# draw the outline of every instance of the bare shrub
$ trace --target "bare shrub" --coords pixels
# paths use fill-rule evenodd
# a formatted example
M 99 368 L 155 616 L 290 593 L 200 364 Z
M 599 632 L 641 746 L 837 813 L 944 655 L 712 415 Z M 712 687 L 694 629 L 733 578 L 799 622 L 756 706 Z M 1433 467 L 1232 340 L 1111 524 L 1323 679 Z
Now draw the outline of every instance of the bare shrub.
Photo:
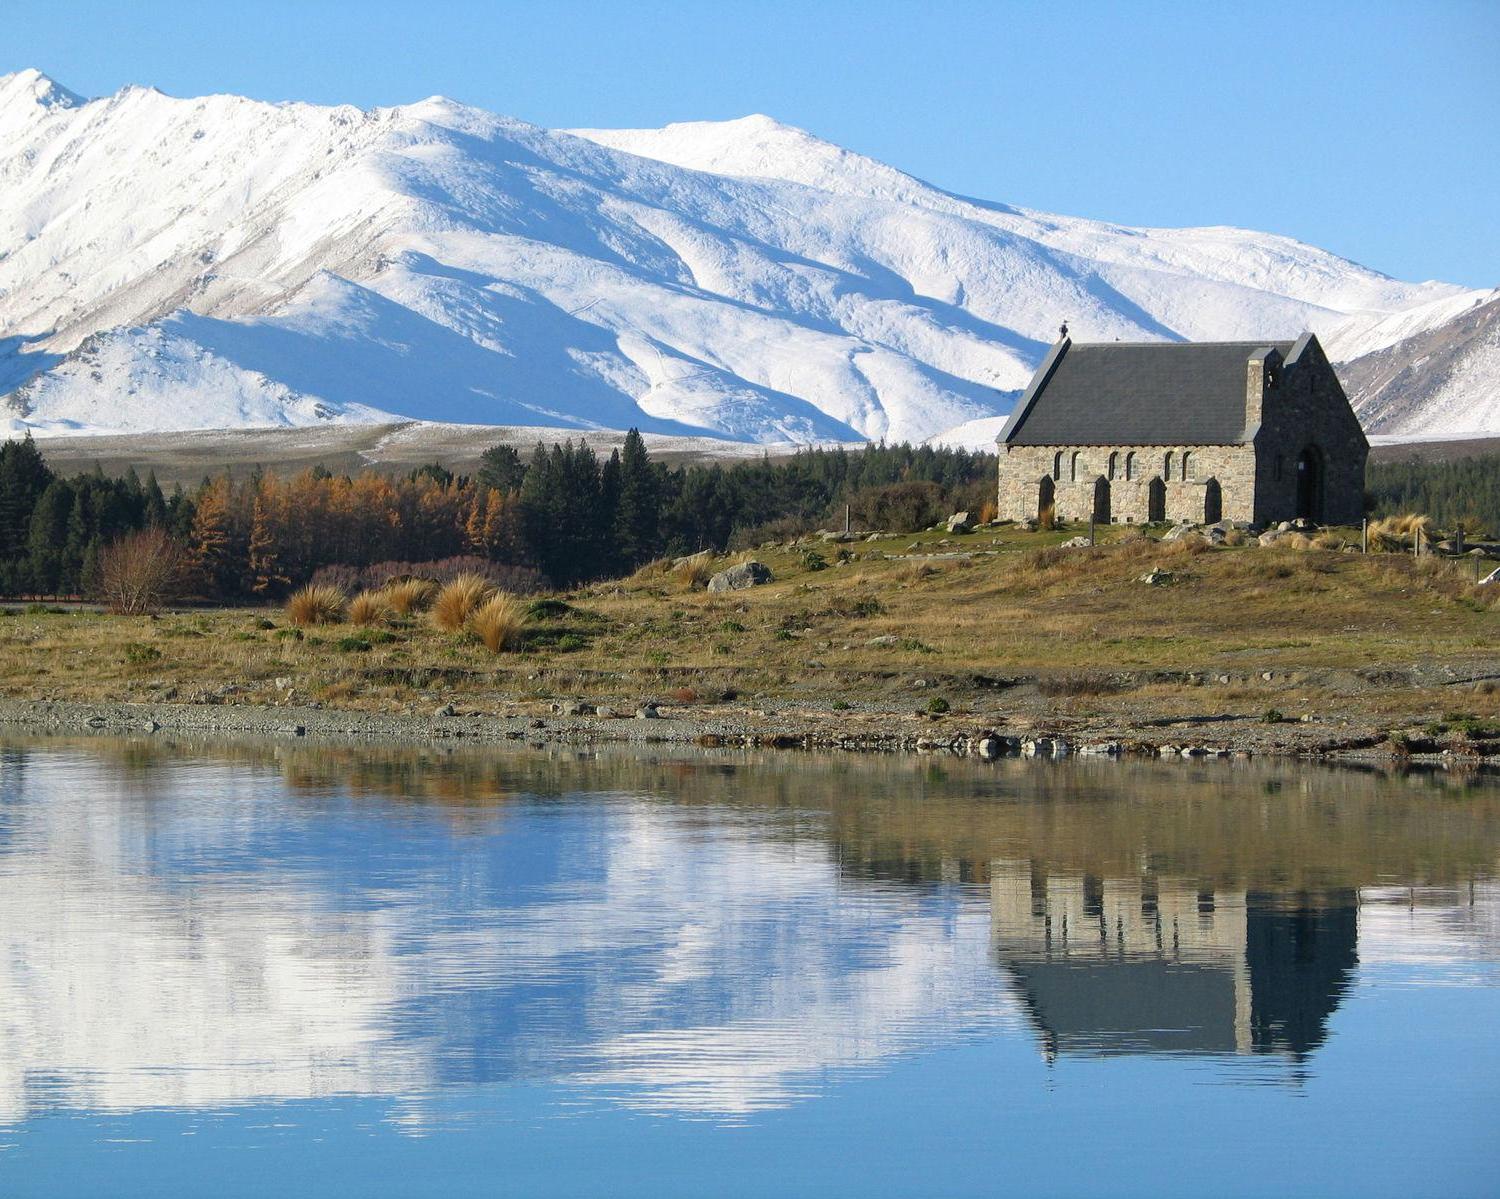
M 1050 504 L 1039 511 L 1037 524 L 1040 531 L 1050 531 L 1056 528 L 1056 521 L 1055 506 Z
M 1127 684 L 1120 680 L 1103 675 L 1090 673 L 1072 673 L 1040 678 L 1037 683 L 1038 691 L 1046 698 L 1094 696 L 1114 694 L 1126 689 Z
M 301 626 L 338 623 L 343 617 L 347 602 L 346 594 L 338 587 L 325 584 L 310 584 L 299 589 L 290 596 L 286 605 L 287 617 L 292 624 Z
M 98 569 L 98 588 L 100 597 L 112 613 L 133 615 L 148 614 L 159 610 L 163 604 L 178 595 L 186 574 L 186 555 L 182 546 L 164 530 L 157 526 L 124 535 L 101 551 Z
M 912 480 L 864 488 L 850 496 L 849 503 L 851 514 L 861 527 L 892 532 L 910 532 L 930 527 L 945 517 L 949 511 L 947 499 L 941 486 L 932 482 Z
M 432 609 L 432 619 L 437 628 L 446 632 L 456 632 L 463 628 L 469 618 L 493 593 L 493 589 L 484 578 L 476 574 L 461 574 L 444 585 L 435 598 Z
M 514 648 L 519 644 L 520 629 L 525 619 L 525 607 L 514 597 L 502 592 L 493 594 L 472 613 L 471 624 L 473 631 L 490 652 L 497 653 Z
M 362 626 L 374 625 L 383 619 L 391 609 L 388 592 L 382 590 L 376 591 L 366 590 L 356 595 L 350 603 L 348 609 L 348 616 L 351 623 Z

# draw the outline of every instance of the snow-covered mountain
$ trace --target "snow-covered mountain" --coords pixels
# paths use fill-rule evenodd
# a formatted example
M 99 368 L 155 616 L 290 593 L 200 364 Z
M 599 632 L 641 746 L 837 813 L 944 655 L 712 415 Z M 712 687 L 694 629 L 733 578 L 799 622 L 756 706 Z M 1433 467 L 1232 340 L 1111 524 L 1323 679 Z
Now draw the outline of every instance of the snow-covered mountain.
M 1442 324 L 1365 355 L 1341 368 L 1345 388 L 1369 432 L 1430 438 L 1485 435 L 1500 433 L 1500 302 L 1500 298 L 1467 309 Z
M 396 415 L 439 421 L 646 430 L 759 442 L 926 438 L 986 427 L 1007 410 L 1064 318 L 1081 339 L 1290 337 L 1307 326 L 1325 335 L 1335 357 L 1370 353 L 1449 321 L 1491 295 L 1440 283 L 1405 284 L 1288 238 L 1233 229 L 1136 229 L 959 197 L 766 117 L 630 131 L 552 131 L 437 98 L 385 110 L 268 103 L 224 95 L 180 100 L 140 86 L 87 102 L 33 70 L 0 77 L 0 399 L 5 424 L 47 432 L 126 431 L 380 420 Z

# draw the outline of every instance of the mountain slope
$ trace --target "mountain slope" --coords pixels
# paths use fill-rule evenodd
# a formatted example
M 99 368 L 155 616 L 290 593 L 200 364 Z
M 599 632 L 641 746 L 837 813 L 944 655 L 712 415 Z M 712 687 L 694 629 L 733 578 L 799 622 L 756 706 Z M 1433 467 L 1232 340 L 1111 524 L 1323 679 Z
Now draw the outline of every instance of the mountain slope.
M 440 99 L 371 112 L 215 96 L 182 100 L 140 87 L 87 103 L 34 71 L 0 78 L 0 416 L 12 426 L 55 432 L 319 423 L 405 416 L 445 421 L 623 428 L 764 442 L 926 438 L 1005 413 L 1064 318 L 1079 338 L 1287 337 L 1308 326 L 1374 350 L 1441 321 L 1480 295 L 1444 284 L 1403 284 L 1289 239 L 1231 229 L 1143 230 L 1044 214 L 959 197 L 765 117 L 646 131 L 551 131 Z
M 1500 432 L 1500 302 L 1499 298 L 1469 309 L 1441 325 L 1347 363 L 1340 371 L 1347 392 L 1363 424 L 1371 433 L 1417 437 L 1479 435 Z

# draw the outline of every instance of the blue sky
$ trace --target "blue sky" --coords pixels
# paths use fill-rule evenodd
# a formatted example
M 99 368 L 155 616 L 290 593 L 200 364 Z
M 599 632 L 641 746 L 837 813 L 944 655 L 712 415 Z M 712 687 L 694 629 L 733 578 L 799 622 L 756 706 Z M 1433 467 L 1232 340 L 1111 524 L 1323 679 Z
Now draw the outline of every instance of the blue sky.
M 1500 286 L 1500 0 L 1336 3 L 1057 4 L 803 0 L 795 3 L 535 2 L 265 0 L 110 3 L 9 0 L 0 37 L 0 72 L 35 65 L 74 90 L 94 96 L 137 81 L 179 96 L 224 91 L 265 98 L 389 105 L 439 93 L 549 126 L 647 126 L 765 112 L 963 194 L 1133 224 L 1234 224 L 1294 235 L 1401 278 Z

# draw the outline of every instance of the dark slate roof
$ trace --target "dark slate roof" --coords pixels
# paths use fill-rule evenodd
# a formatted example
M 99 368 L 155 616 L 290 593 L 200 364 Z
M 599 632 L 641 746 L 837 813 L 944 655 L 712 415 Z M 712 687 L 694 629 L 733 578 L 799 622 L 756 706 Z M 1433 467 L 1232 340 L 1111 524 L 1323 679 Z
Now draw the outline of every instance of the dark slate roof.
M 1240 443 L 1254 431 L 1245 429 L 1246 367 L 1249 360 L 1275 348 L 1286 359 L 1295 342 L 1135 343 L 1074 344 L 1065 339 L 1052 347 L 1000 435 L 999 442 L 1020 445 L 1207 445 Z

